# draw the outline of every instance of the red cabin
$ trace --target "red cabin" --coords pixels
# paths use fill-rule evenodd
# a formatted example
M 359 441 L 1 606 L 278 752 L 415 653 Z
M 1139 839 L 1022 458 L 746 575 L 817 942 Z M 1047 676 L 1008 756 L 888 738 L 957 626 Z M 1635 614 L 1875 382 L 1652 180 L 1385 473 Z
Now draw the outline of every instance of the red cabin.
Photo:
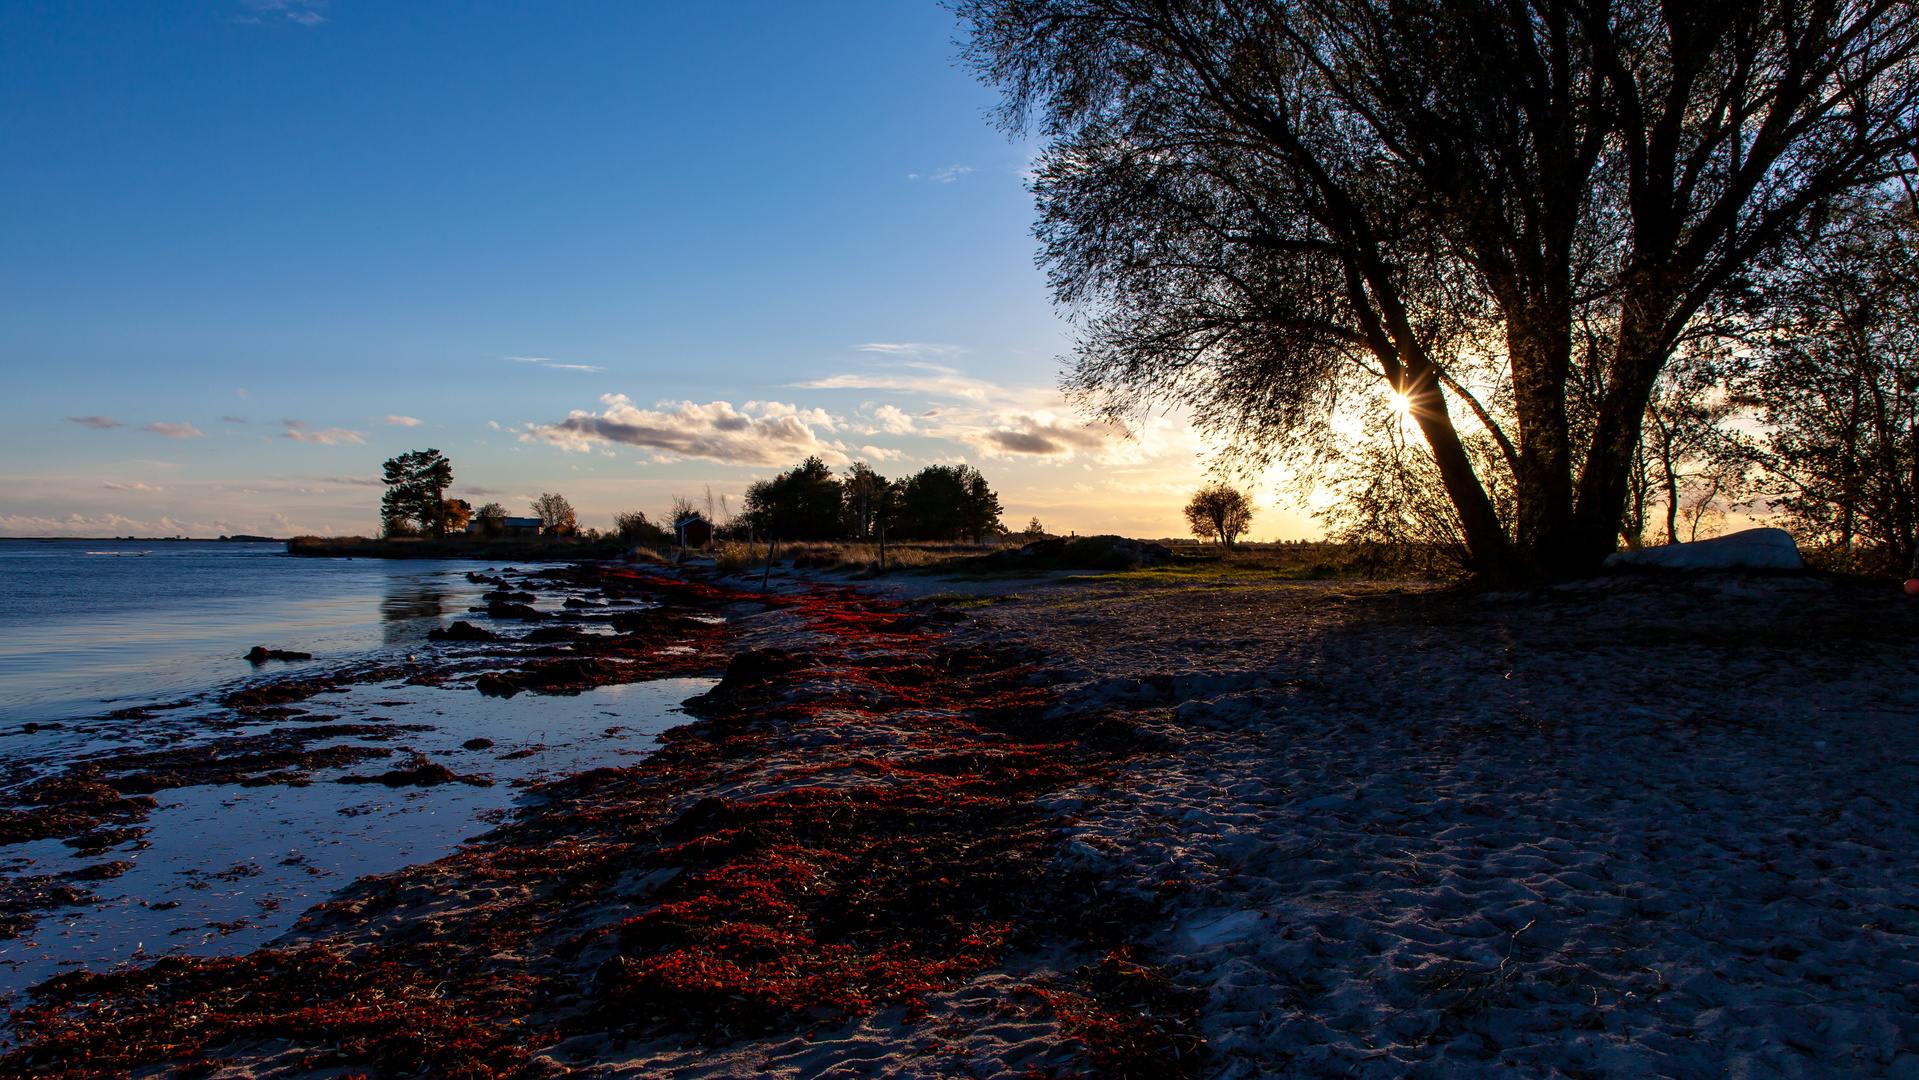
M 710 522 L 699 516 L 692 516 L 676 523 L 675 527 L 679 543 L 682 547 L 697 548 L 704 548 L 712 541 L 713 528 Z

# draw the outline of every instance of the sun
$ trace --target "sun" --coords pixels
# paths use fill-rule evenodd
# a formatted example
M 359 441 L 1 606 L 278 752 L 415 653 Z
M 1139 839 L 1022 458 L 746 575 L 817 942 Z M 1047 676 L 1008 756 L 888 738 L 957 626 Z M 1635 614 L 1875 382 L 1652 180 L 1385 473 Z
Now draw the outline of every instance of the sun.
M 1389 408 L 1395 417 L 1403 422 L 1411 417 L 1412 407 L 1409 397 L 1403 393 L 1394 393 L 1389 396 Z

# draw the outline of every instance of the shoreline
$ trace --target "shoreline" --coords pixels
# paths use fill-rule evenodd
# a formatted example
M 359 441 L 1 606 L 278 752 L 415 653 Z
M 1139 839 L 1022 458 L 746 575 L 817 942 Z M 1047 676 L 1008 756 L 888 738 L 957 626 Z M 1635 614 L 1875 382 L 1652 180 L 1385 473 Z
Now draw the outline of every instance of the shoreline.
M 356 882 L 270 951 L 62 981 L 16 1020 L 53 1074 L 22 1047 L 10 1061 L 33 1075 L 91 1076 L 137 1066 L 171 1044 L 173 1068 L 233 1079 L 421 1069 L 467 1075 L 811 1075 L 854 1061 L 897 1076 L 1088 1071 L 1116 1075 L 1478 1076 L 1495 1064 L 1525 1075 L 1899 1074 L 1919 1067 L 1919 1009 L 1904 974 L 1919 922 L 1896 903 L 1919 883 L 1895 853 L 1919 841 L 1908 793 L 1919 776 L 1919 619 L 1906 599 L 1844 581 L 1730 575 L 1601 579 L 1576 587 L 1492 597 L 1338 581 L 1177 584 L 1023 581 L 982 585 L 977 601 L 904 602 L 847 586 L 788 579 L 769 601 L 743 600 L 724 677 L 652 758 L 544 784 L 510 823 L 443 860 Z M 194 1025 L 191 1001 L 240 994 L 219 1026 Z M 87 1019 L 105 1008 L 126 1045 L 107 1048 Z M 321 1003 L 282 995 L 293 984 L 323 987 Z

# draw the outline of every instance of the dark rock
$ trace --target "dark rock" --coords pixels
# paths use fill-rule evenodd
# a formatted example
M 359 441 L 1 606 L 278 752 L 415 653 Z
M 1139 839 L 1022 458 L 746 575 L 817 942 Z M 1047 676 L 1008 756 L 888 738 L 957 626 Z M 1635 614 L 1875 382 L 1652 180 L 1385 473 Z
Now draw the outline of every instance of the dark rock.
M 311 653 L 281 650 L 272 650 L 256 645 L 243 658 L 256 665 L 273 660 L 287 661 L 300 660 L 309 660 L 313 658 Z
M 811 654 L 793 652 L 777 647 L 752 650 L 735 655 L 729 661 L 721 681 L 721 686 L 743 684 L 761 681 L 769 677 L 814 666 L 817 662 Z
M 582 630 L 572 626 L 539 627 L 518 639 L 524 643 L 539 644 L 575 640 L 583 635 Z
M 463 748 L 469 750 L 481 750 L 491 748 L 494 744 L 493 740 L 481 737 L 466 740 L 462 745 Z
M 510 698 L 523 689 L 517 681 L 505 674 L 484 673 L 476 680 L 476 688 L 483 696 Z
M 1027 543 L 1020 548 L 1018 554 L 1024 557 L 1055 557 L 1064 553 L 1067 543 L 1067 539 L 1062 537 L 1049 537 Z
M 374 776 L 351 774 L 339 778 L 336 782 L 346 784 L 378 783 L 393 788 L 408 786 L 433 786 L 444 783 L 458 782 L 474 786 L 491 786 L 493 782 L 489 777 L 457 774 L 444 766 L 416 756 L 410 768 L 393 770 Z
M 428 633 L 428 639 L 433 641 L 488 642 L 502 640 L 499 634 L 464 621 L 457 621 L 445 628 L 436 628 Z
M 551 617 L 549 615 L 524 604 L 493 600 L 487 607 L 488 618 L 504 620 L 541 621 Z

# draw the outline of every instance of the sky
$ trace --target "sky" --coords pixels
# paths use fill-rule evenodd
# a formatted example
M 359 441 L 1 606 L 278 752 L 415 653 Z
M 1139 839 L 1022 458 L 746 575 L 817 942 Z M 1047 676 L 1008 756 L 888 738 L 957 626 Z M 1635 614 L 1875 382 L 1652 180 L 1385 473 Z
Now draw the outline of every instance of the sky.
M 189 0 L 146 4 L 16 1 L 0 8 L 0 371 L 0 536 L 357 533 L 377 529 L 380 462 L 405 450 L 436 447 L 453 461 L 456 495 L 521 513 L 539 492 L 563 493 L 592 527 L 629 508 L 660 517 L 674 496 L 727 498 L 815 453 L 839 468 L 863 459 L 888 477 L 961 461 L 986 474 L 1016 530 L 1036 515 L 1053 532 L 1183 536 L 1182 504 L 1203 480 L 1206 448 L 1176 416 L 1158 416 L 1126 434 L 1087 425 L 1056 389 L 1073 334 L 1036 265 L 1027 174 L 1038 145 L 994 126 L 995 95 L 958 62 L 958 23 L 932 0 L 727 4 Z M 1298 538 L 1318 532 L 1308 515 L 1262 490 L 1253 538 Z

